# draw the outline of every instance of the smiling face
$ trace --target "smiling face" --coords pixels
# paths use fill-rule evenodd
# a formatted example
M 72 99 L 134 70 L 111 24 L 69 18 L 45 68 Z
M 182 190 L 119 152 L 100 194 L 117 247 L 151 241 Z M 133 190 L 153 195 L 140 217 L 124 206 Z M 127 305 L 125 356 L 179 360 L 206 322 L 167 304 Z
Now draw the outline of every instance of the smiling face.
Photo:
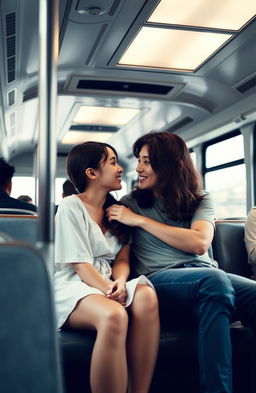
M 150 189 L 153 191 L 157 184 L 157 176 L 153 169 L 152 170 L 151 164 L 149 158 L 148 148 L 145 144 L 141 149 L 139 154 L 138 157 L 138 164 L 136 168 L 136 170 L 139 176 L 139 188 L 142 189 Z
M 108 193 L 110 191 L 118 190 L 122 188 L 121 181 L 121 175 L 123 171 L 123 168 L 118 164 L 116 155 L 112 149 L 108 147 L 106 147 L 108 155 L 107 154 L 107 159 L 103 158 L 100 164 L 100 169 L 94 172 L 97 172 L 98 184 L 103 187 L 107 189 Z

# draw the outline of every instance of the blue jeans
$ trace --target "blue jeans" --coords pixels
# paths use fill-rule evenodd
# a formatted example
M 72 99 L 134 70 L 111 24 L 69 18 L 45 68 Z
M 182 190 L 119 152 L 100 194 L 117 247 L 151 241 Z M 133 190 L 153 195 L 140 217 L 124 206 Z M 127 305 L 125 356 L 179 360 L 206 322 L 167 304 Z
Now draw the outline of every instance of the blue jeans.
M 232 365 L 230 331 L 230 321 L 239 320 L 247 326 L 256 328 L 256 282 L 233 274 L 228 274 L 221 270 L 213 268 L 195 267 L 189 266 L 189 268 L 170 269 L 156 273 L 150 279 L 156 289 L 159 299 L 161 313 L 168 313 L 169 317 L 176 323 L 177 319 L 181 321 L 187 319 L 188 314 L 195 316 L 198 329 L 198 351 L 200 382 L 200 392 L 205 393 L 232 393 Z

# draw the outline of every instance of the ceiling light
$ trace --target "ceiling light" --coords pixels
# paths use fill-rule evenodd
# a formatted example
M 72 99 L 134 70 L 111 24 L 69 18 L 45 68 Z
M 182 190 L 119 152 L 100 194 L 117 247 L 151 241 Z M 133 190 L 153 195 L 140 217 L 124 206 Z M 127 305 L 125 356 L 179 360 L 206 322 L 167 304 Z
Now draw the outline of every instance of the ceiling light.
M 83 143 L 87 141 L 107 142 L 111 137 L 114 133 L 102 132 L 94 132 L 96 133 L 90 132 L 72 131 L 68 131 L 64 136 L 61 142 L 63 144 L 76 144 Z
M 149 18 L 148 22 L 156 23 L 171 24 L 187 26 L 194 26 L 223 29 L 238 30 L 247 23 L 250 19 L 254 17 L 256 13 L 256 4 L 255 0 L 228 0 L 194 0 L 189 2 L 186 0 L 162 0 Z
M 119 61 L 118 65 L 137 67 L 144 67 L 170 69 L 185 71 L 193 71 L 226 42 L 232 36 L 228 34 L 222 34 L 210 32 L 204 32 L 169 29 L 147 27 L 143 27 L 140 31 Z
M 73 118 L 73 123 L 80 124 L 87 124 L 108 125 L 125 125 L 141 111 L 137 109 L 121 108 L 107 107 L 85 106 L 80 106 L 80 107 L 74 119 Z

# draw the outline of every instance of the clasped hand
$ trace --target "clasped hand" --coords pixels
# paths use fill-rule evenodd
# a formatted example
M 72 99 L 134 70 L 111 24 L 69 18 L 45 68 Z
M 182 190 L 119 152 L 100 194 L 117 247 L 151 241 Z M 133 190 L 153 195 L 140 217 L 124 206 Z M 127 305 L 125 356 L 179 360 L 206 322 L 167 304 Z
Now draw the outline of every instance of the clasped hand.
M 125 281 L 117 279 L 109 284 L 108 289 L 106 295 L 107 298 L 114 300 L 125 306 L 126 303 L 127 293 L 125 282 Z

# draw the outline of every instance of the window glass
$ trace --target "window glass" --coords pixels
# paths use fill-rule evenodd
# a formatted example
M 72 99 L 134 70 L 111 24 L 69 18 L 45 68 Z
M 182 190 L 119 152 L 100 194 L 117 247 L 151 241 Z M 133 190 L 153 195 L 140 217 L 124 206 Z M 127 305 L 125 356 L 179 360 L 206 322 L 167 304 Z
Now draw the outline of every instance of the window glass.
M 65 183 L 66 178 L 62 177 L 60 178 L 56 178 L 55 181 L 55 204 L 58 206 L 62 199 L 63 187 L 62 188 L 64 181 Z
M 239 135 L 228 139 L 211 145 L 206 148 L 206 167 L 209 168 L 229 162 L 245 158 L 244 157 L 243 135 Z
M 212 197 L 214 202 L 215 212 L 215 218 L 225 217 L 246 216 L 246 181 L 245 164 L 241 164 L 243 165 L 238 165 L 206 173 L 205 176 L 205 189 L 209 192 Z
M 27 195 L 31 197 L 33 205 L 34 203 L 35 205 L 35 179 L 34 177 L 14 176 L 12 179 L 12 186 L 11 197 L 16 198 L 17 198 L 21 195 Z

